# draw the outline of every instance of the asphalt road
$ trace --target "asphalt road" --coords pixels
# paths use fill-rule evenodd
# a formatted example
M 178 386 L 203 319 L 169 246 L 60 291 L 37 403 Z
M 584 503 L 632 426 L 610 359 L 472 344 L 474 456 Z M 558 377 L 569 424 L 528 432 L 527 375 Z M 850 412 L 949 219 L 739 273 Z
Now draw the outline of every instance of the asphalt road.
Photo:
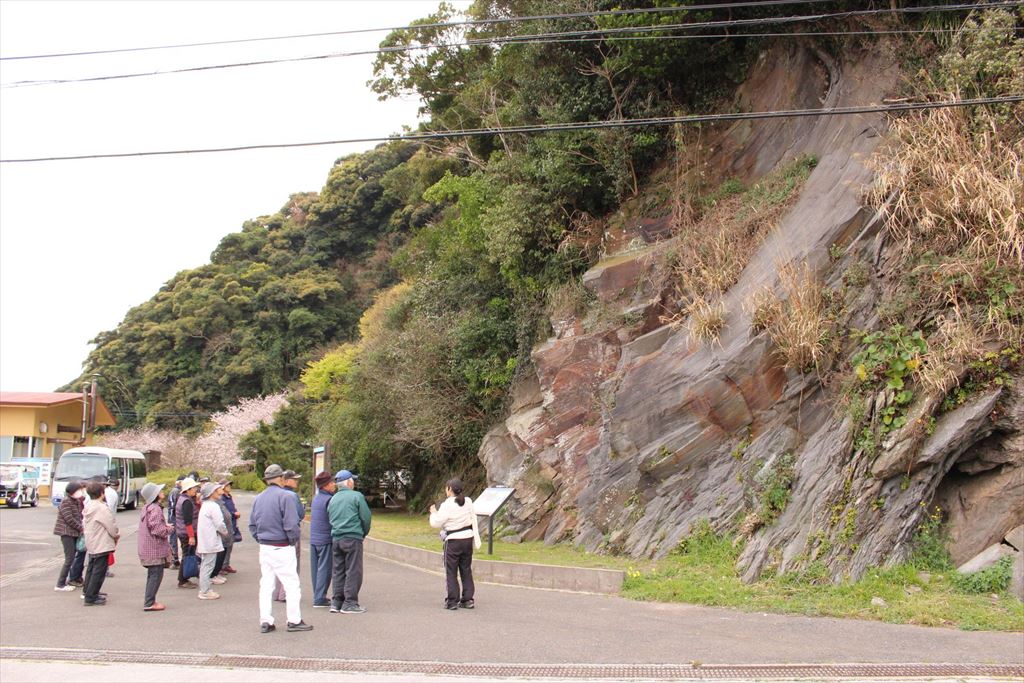
M 370 611 L 361 615 L 336 615 L 310 607 L 308 548 L 304 544 L 300 574 L 303 582 L 303 617 L 316 628 L 314 632 L 259 634 L 257 600 L 258 567 L 257 548 L 250 538 L 236 546 L 232 564 L 240 571 L 217 589 L 224 597 L 216 601 L 198 601 L 194 590 L 176 589 L 173 575 L 167 575 L 158 598 L 169 608 L 161 614 L 141 611 L 145 570 L 137 564 L 134 539 L 137 513 L 125 511 L 117 515 L 123 530 L 115 576 L 104 583 L 110 599 L 106 607 L 83 608 L 78 593 L 53 592 L 60 554 L 57 539 L 51 532 L 55 508 L 0 510 L 0 594 L 0 646 L 9 647 L 79 648 L 147 653 L 244 654 L 298 658 L 554 664 L 578 663 L 749 664 L 840 663 L 971 663 L 1024 665 L 1024 634 L 966 632 L 863 621 L 762 614 L 675 604 L 640 603 L 613 597 L 479 584 L 476 610 L 442 610 L 443 582 L 442 577 L 367 556 L 361 602 Z M 249 508 L 251 497 L 238 496 L 243 515 Z M 274 607 L 280 625 L 285 621 L 283 603 Z

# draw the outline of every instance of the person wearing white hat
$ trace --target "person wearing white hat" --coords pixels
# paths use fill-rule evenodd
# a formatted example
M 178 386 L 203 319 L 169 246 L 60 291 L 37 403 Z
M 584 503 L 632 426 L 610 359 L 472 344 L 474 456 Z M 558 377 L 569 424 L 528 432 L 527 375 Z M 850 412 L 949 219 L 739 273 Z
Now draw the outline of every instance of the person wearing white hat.
M 169 561 L 168 540 L 172 526 L 166 522 L 161 505 L 165 498 L 163 491 L 164 485 L 150 482 L 142 487 L 141 496 L 145 504 L 141 512 L 137 537 L 139 558 L 142 565 L 147 568 L 147 577 L 144 601 L 144 611 L 163 611 L 166 607 L 155 599 L 162 581 L 165 567 Z
M 196 538 L 194 522 L 196 509 L 195 502 L 198 492 L 199 483 L 189 476 L 181 482 L 181 491 L 175 506 L 175 533 L 180 544 L 180 563 L 178 575 L 178 588 L 194 589 L 196 585 L 184 578 L 185 563 L 185 558 L 194 555 L 196 551 Z
M 224 549 L 222 538 L 227 536 L 228 532 L 218 501 L 222 487 L 217 482 L 206 482 L 201 489 L 201 497 L 203 501 L 199 513 L 196 551 L 201 560 L 198 598 L 204 600 L 217 599 L 221 596 L 210 588 L 212 583 L 222 584 L 226 580 L 222 577 L 212 575 L 218 556 Z

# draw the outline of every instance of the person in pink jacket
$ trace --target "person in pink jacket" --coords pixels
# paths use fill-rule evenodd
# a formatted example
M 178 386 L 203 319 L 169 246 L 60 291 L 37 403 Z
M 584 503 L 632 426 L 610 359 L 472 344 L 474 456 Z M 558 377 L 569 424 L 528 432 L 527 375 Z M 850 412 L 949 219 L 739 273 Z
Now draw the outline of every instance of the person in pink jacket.
M 105 487 L 103 483 L 92 481 L 87 486 L 88 500 L 84 509 L 84 530 L 86 550 L 89 555 L 89 563 L 88 574 L 84 589 L 84 606 L 106 605 L 106 597 L 100 590 L 105 579 L 109 558 L 115 548 L 120 536 L 116 520 L 103 499 Z
M 165 496 L 163 491 L 164 485 L 152 483 L 146 483 L 141 490 L 141 496 L 145 504 L 141 512 L 138 533 L 138 552 L 141 564 L 148 569 L 144 601 L 144 611 L 164 611 L 165 605 L 156 601 L 156 595 L 162 581 L 164 570 L 169 563 L 169 547 L 168 538 L 173 527 L 166 522 L 162 507 Z

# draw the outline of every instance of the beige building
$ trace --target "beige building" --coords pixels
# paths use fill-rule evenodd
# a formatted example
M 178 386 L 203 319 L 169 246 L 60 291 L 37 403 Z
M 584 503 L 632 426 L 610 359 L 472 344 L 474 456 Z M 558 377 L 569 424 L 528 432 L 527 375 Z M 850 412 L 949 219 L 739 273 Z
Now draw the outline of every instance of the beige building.
M 115 419 L 99 395 L 95 396 L 94 406 L 89 404 L 91 397 L 82 393 L 12 392 L 0 392 L 0 462 L 6 462 L 16 458 L 32 458 L 50 462 L 50 468 L 43 462 L 44 477 L 42 495 L 48 495 L 49 474 L 61 453 L 72 447 L 92 444 L 95 426 L 114 426 Z

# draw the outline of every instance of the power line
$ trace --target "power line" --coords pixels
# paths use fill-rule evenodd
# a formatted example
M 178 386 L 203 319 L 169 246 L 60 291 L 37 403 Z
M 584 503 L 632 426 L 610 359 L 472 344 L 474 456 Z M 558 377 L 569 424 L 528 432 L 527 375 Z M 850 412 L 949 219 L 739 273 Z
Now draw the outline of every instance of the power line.
M 1002 0 L 998 2 L 870 10 L 854 10 L 840 13 L 682 23 L 651 26 L 623 27 L 529 34 L 501 37 L 473 39 L 458 43 L 437 43 L 408 46 L 397 46 L 367 50 L 331 53 L 298 57 L 248 61 L 244 62 L 201 66 L 167 70 L 66 79 L 19 81 L 0 86 L 6 88 L 105 81 L 277 64 L 309 61 L 440 48 L 462 47 L 524 43 L 531 44 L 586 42 L 605 40 L 633 40 L 637 39 L 623 34 L 660 33 L 665 31 L 792 23 L 894 13 L 946 12 L 1001 7 L 1015 7 L 1024 6 L 1022 1 L 1009 2 Z M 667 36 L 655 36 L 648 39 L 694 39 L 751 37 L 759 35 L 812 35 L 808 32 L 793 34 L 719 34 L 714 36 L 703 34 L 690 34 Z M 943 33 L 945 29 L 906 30 L 820 33 L 814 35 L 852 35 L 914 33 Z
M 39 59 L 173 49 L 257 42 L 300 39 L 416 29 L 469 27 L 531 21 L 566 19 L 596 16 L 622 16 L 655 13 L 662 13 L 786 5 L 817 4 L 834 0 L 763 0 L 755 1 L 684 6 L 643 8 L 525 16 L 451 22 L 416 24 L 393 27 L 384 27 L 289 35 L 175 44 L 115 49 L 0 57 L 0 61 Z
M 438 132 L 416 133 L 383 137 L 372 137 L 310 142 L 248 145 L 230 147 L 115 153 L 11 159 L 0 159 L 0 163 L 23 163 L 196 154 L 307 147 L 376 142 L 405 141 L 412 142 L 437 139 L 515 134 L 525 134 L 600 129 L 765 119 L 852 115 L 868 113 L 908 111 L 1012 103 L 1024 101 L 1024 93 L 1001 97 L 935 102 L 903 103 L 822 109 L 787 110 L 669 117 L 658 117 L 551 124 L 469 129 Z
M 455 43 L 438 43 L 410 46 L 275 59 L 144 72 L 66 79 L 56 79 L 21 81 L 0 85 L 0 89 L 115 80 L 225 69 L 380 54 L 449 47 L 464 47 L 488 44 L 558 44 L 596 42 L 608 39 L 603 37 L 584 37 L 544 40 L 503 40 L 499 41 L 477 40 Z M 725 39 L 790 37 L 824 37 L 939 34 L 967 32 L 1003 31 L 1003 27 L 970 27 L 955 29 L 901 29 L 879 30 L 823 31 L 737 33 L 615 36 L 612 41 Z M 666 30 L 666 26 L 635 28 L 636 33 L 652 33 Z M 1014 33 L 1023 30 L 1014 28 Z

